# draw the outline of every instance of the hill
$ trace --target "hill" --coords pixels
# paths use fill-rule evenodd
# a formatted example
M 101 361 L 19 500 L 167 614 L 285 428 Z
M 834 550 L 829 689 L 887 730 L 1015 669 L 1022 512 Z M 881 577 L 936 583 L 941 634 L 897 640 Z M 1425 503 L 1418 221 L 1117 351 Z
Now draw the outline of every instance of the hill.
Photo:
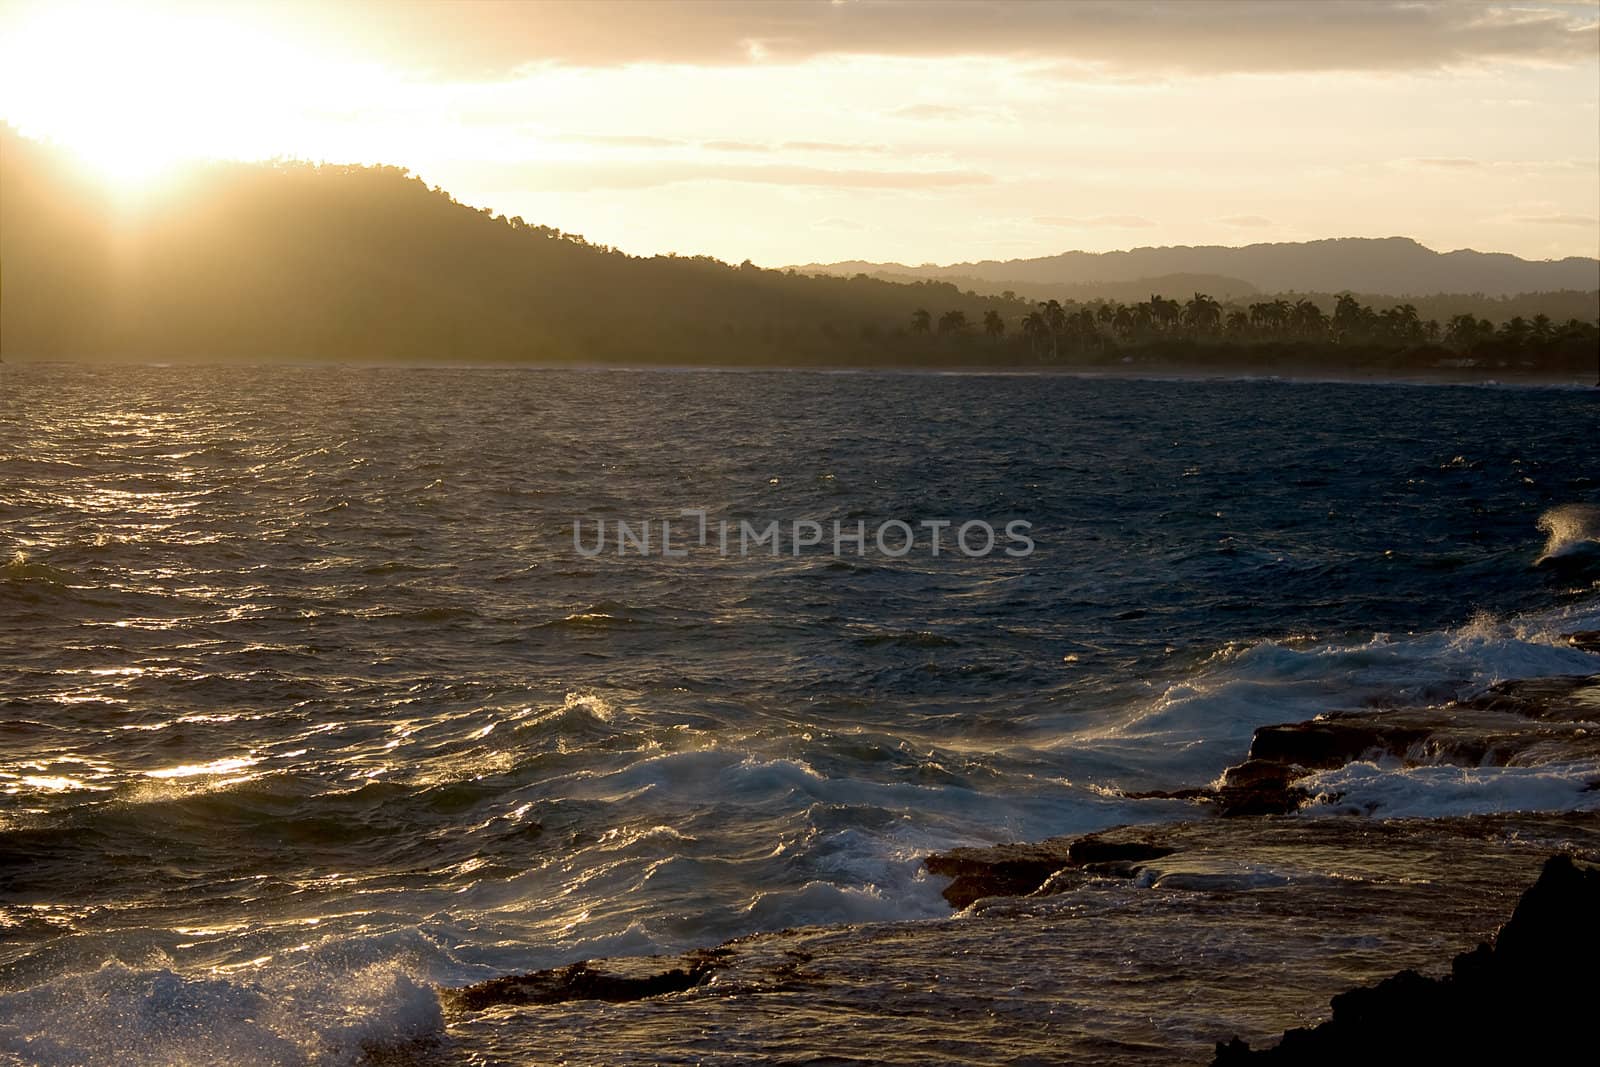
M 992 309 L 1014 319 L 1029 310 L 1022 302 L 965 293 L 952 284 L 930 280 L 907 286 L 866 278 L 813 277 L 696 257 L 633 257 L 560 231 L 468 207 L 398 168 L 301 164 L 220 164 L 200 169 L 134 210 L 123 206 L 51 149 L 0 126 L 0 353 L 9 358 L 516 360 L 711 363 L 874 361 L 882 357 L 878 334 L 904 328 L 917 308 L 959 311 L 973 322 Z
M 1267 243 L 1238 247 L 1212 246 L 1147 247 L 1102 253 L 1075 251 L 1039 258 L 913 267 L 855 261 L 801 266 L 800 271 L 850 275 L 861 273 L 909 278 L 980 281 L 988 287 L 1053 286 L 1101 286 L 1176 274 L 1205 274 L 1237 279 L 1263 292 L 1359 292 L 1396 297 L 1451 293 L 1509 296 L 1539 291 L 1600 289 L 1600 259 L 1573 257 L 1552 261 L 1532 261 L 1506 254 L 1462 250 L 1440 253 L 1406 237 L 1345 238 L 1293 243 Z
M 1588 313 L 1561 318 L 1501 300 L 1494 320 L 1475 311 L 1445 315 L 1428 306 L 1372 307 L 1346 295 L 1272 299 L 1235 291 L 1230 275 L 1139 276 L 1128 300 L 1036 300 L 1035 291 L 983 295 L 952 280 L 810 275 L 673 255 L 636 258 L 553 228 L 468 207 L 397 167 L 221 163 L 191 171 L 141 201 L 118 200 L 53 151 L 0 126 L 0 355 L 10 358 L 181 360 L 357 360 L 778 366 L 1145 367 L 1176 371 L 1238 369 L 1271 373 L 1507 373 L 1568 379 L 1592 373 L 1597 333 Z M 1222 302 L 1197 290 L 1215 285 Z

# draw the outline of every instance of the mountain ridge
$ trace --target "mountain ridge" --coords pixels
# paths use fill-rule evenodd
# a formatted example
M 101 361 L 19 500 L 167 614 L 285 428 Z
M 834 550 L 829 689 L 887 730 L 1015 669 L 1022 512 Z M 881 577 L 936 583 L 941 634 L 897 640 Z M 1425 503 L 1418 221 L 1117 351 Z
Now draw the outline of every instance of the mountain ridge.
M 1132 283 L 1144 278 L 1181 274 L 1209 274 L 1241 280 L 1263 291 L 1358 291 L 1396 296 L 1421 296 L 1447 292 L 1510 296 L 1525 292 L 1600 289 L 1600 259 L 1577 256 L 1551 260 L 1529 260 L 1507 253 L 1459 249 L 1440 253 L 1407 236 L 1380 238 L 1348 237 L 1299 242 L 1263 242 L 1240 246 L 1208 245 L 1144 246 L 1100 253 L 1072 250 L 1048 256 L 1008 260 L 993 259 L 921 266 L 853 260 L 793 267 L 796 271 L 839 275 L 872 274 L 943 280 L 972 279 L 991 285 L 1026 284 L 1093 286 Z

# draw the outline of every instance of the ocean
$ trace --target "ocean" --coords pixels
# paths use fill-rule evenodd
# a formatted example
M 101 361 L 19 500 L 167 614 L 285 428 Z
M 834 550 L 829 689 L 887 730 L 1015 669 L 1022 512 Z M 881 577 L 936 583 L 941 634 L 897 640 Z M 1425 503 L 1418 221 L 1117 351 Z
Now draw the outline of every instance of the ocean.
M 341 366 L 22 365 L 0 367 L 0 1063 L 339 1063 L 391 1038 L 448 1033 L 434 989 L 601 956 L 681 952 L 760 931 L 813 925 L 945 920 L 953 913 L 921 859 L 939 850 L 1204 816 L 1189 803 L 1127 794 L 1206 785 L 1243 757 L 1255 728 L 1335 709 L 1449 701 L 1511 679 L 1600 672 L 1564 635 L 1600 626 L 1600 389 L 1015 375 Z M 1526 767 L 1422 768 L 1367 763 L 1329 773 L 1341 808 L 1371 819 L 1600 808 L 1595 761 L 1558 759 Z M 739 541 L 776 523 L 777 545 Z

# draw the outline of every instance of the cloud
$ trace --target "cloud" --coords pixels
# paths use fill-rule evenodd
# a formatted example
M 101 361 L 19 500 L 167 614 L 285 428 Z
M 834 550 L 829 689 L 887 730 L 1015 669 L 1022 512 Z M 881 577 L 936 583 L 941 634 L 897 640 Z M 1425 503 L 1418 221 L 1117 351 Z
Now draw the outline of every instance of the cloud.
M 1513 221 L 1526 224 L 1593 227 L 1600 226 L 1600 217 L 1572 214 L 1547 214 L 1541 215 L 1516 217 Z
M 916 120 L 950 121 L 985 117 L 988 113 L 985 109 L 970 107 L 927 103 L 899 107 L 888 113 L 893 117 Z
M 1241 228 L 1257 228 L 1274 226 L 1273 220 L 1259 215 L 1237 215 L 1219 218 L 1217 221 L 1224 225 Z
M 693 143 L 685 140 L 652 136 L 618 135 L 561 135 L 550 139 L 564 143 L 573 143 L 607 147 L 636 148 L 671 148 L 688 146 Z
M 604 148 L 679 149 L 698 148 L 714 152 L 775 153 L 789 152 L 846 155 L 883 155 L 892 151 L 887 145 L 820 141 L 790 141 L 774 144 L 762 142 L 725 139 L 698 140 L 641 135 L 556 134 L 547 136 L 546 140 L 563 144 L 578 144 Z
M 615 160 L 581 161 L 554 160 L 513 164 L 477 166 L 474 171 L 489 185 L 535 191 L 583 191 L 643 189 L 682 183 L 712 181 L 835 188 L 919 190 L 991 184 L 995 179 L 987 173 L 962 170 L 913 171 L 903 170 L 835 169 L 795 165 L 733 164 L 672 160 Z
M 786 150 L 841 154 L 884 154 L 890 151 L 887 145 L 813 141 L 788 141 L 779 146 Z
M 1035 224 L 1073 228 L 1101 228 L 1122 229 L 1155 227 L 1157 223 L 1141 216 L 1125 215 L 1112 215 L 1089 217 L 1073 217 L 1046 215 L 1033 218 Z
M 1449 157 L 1427 157 L 1415 159 L 1411 162 L 1420 167 L 1447 169 L 1466 169 L 1479 167 L 1483 164 L 1478 160 L 1469 158 Z
M 449 76 L 503 75 L 521 66 L 544 62 L 593 67 L 644 63 L 722 66 L 802 62 L 823 55 L 864 55 L 928 57 L 989 56 L 1088 64 L 1109 72 L 1223 73 L 1328 70 L 1402 71 L 1481 65 L 1503 61 L 1558 65 L 1593 60 L 1600 52 L 1600 23 L 1590 8 L 1546 2 L 1499 6 L 1480 3 L 1295 0 L 1160 0 L 1139 4 L 1106 0 L 1048 4 L 1019 0 L 768 0 L 756 4 L 717 0 L 550 0 L 536 5 L 484 0 L 471 4 L 362 5 L 332 15 L 305 9 L 322 32 L 358 39 L 416 69 Z

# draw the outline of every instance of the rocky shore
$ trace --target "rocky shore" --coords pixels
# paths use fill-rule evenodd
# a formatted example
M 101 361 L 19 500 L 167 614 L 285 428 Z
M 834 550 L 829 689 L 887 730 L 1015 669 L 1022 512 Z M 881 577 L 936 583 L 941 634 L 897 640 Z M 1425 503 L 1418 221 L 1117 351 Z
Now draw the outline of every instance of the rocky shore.
M 1600 947 L 1600 929 L 1593 920 L 1600 903 L 1600 869 L 1577 866 L 1565 855 L 1551 858 L 1493 941 L 1456 956 L 1449 975 L 1432 979 L 1407 969 L 1372 987 L 1356 989 L 1332 998 L 1331 1019 L 1314 1027 L 1289 1030 L 1271 1050 L 1254 1051 L 1240 1038 L 1218 1045 L 1215 1067 L 1249 1064 L 1347 1064 L 1359 1056 L 1416 1062 L 1554 1062 L 1570 1055 L 1590 1037 L 1586 1024 L 1592 1005 L 1592 983 L 1573 979 L 1591 967 Z
M 1508 683 L 1472 699 L 1427 707 L 1354 710 L 1257 730 L 1248 757 L 1210 788 L 1169 793 L 1195 802 L 1195 819 L 1037 842 L 953 850 L 926 857 L 927 872 L 949 880 L 943 895 L 959 913 L 951 919 L 764 933 L 680 957 L 597 960 L 441 992 L 452 1046 L 490 1062 L 516 1022 L 535 1027 L 550 1062 L 1022 1063 L 1327 1062 L 1400 1049 L 1424 1062 L 1493 1046 L 1510 1054 L 1579 1027 L 1578 986 L 1563 978 L 1594 959 L 1600 835 L 1600 810 L 1405 819 L 1374 818 L 1327 795 L 1305 812 L 1309 775 L 1363 759 L 1402 765 L 1527 766 L 1600 757 L 1600 675 Z M 1511 915 L 1492 948 L 1478 944 Z

